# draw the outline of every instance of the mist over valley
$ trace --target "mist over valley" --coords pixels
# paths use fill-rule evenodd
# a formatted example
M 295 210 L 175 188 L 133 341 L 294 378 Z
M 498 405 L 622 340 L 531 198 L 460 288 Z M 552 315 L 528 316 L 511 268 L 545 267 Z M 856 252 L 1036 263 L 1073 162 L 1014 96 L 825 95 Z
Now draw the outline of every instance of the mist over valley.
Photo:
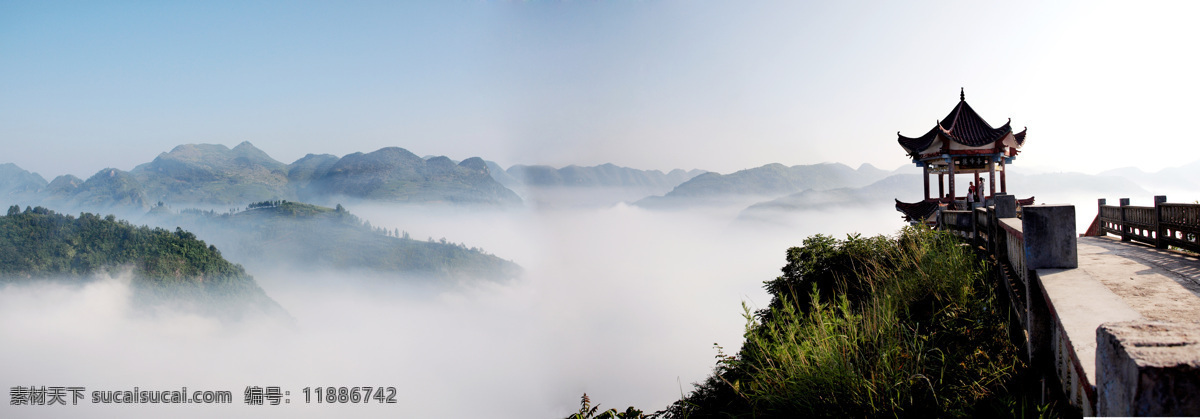
M 200 310 L 180 299 L 145 305 L 135 273 L 121 268 L 78 271 L 9 272 L 0 292 L 1 337 L 8 342 L 0 356 L 28 361 L 7 371 L 14 382 L 85 385 L 89 390 L 187 386 L 240 391 L 247 385 L 285 385 L 294 393 L 304 386 L 396 386 L 401 406 L 355 406 L 354 415 L 468 417 L 485 415 L 555 417 L 573 410 L 584 392 L 611 407 L 663 408 L 711 373 L 715 342 L 728 353 L 742 344 L 742 304 L 759 309 L 769 299 L 761 284 L 778 276 L 785 250 L 814 234 L 894 234 L 903 224 L 892 203 L 920 194 L 920 179 L 905 167 L 889 172 L 866 165 L 856 169 L 840 164 L 793 166 L 771 164 L 728 174 L 699 171 L 646 171 L 609 165 L 585 167 L 514 166 L 500 172 L 496 163 L 477 158 L 456 162 L 444 157 L 408 158 L 399 147 L 339 158 L 312 155 L 286 166 L 245 143 L 232 149 L 208 145 L 183 145 L 132 171 L 105 170 L 84 181 L 61 176 L 51 183 L 10 163 L 0 167 L 0 194 L 9 206 L 25 202 L 101 214 L 116 213 L 134 223 L 160 227 L 165 234 L 201 240 L 228 261 L 238 264 L 282 315 L 246 314 L 228 317 L 219 305 Z M 1149 194 L 1147 177 L 1047 173 L 1010 176 L 1011 189 L 1075 201 L 1082 224 L 1098 193 Z M 88 415 L 207 417 L 215 411 L 163 405 L 135 410 L 108 405 Z M 321 417 L 329 414 L 319 406 L 298 404 L 283 410 L 236 406 L 233 416 Z M 493 185 L 469 194 L 507 199 L 459 199 L 474 185 Z M 306 196 L 345 202 L 326 206 L 297 200 Z M 65 245 L 82 253 L 88 240 L 70 239 Z M 35 215 L 18 206 L 7 218 Z M 101 220 L 104 216 L 82 214 L 79 219 Z

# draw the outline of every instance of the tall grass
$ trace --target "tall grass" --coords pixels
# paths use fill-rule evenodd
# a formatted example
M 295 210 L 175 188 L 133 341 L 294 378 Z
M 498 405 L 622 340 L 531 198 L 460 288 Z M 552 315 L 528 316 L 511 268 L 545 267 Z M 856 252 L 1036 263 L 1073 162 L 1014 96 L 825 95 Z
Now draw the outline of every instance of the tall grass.
M 664 412 L 669 417 L 876 417 L 977 416 L 1015 407 L 1012 388 L 1024 367 L 1007 335 L 1006 311 L 999 308 L 985 266 L 973 252 L 951 235 L 922 228 L 906 228 L 893 237 L 849 237 L 843 241 L 820 235 L 807 238 L 802 247 L 789 249 L 783 275 L 765 285 L 774 296 L 769 307 L 756 313 L 745 307 L 747 323 L 743 348 L 735 355 L 719 354 L 714 375 Z

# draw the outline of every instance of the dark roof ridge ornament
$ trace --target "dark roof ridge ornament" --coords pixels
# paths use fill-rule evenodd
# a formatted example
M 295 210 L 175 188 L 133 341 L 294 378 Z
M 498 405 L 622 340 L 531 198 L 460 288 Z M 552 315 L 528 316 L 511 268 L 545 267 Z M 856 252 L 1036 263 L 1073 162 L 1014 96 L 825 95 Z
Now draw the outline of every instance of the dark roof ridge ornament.
M 961 87 L 960 88 L 960 101 L 965 101 L 965 89 Z

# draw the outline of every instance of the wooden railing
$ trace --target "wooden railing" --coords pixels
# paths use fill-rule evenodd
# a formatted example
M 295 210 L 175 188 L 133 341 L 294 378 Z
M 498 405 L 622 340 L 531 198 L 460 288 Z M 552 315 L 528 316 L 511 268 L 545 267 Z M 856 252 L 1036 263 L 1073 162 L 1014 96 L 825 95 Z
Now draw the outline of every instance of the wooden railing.
M 1106 199 L 1098 199 L 1099 230 L 1101 234 L 1113 234 L 1121 237 L 1123 241 L 1136 241 L 1162 248 L 1172 246 L 1200 254 L 1200 204 L 1166 203 L 1166 196 L 1155 196 L 1154 206 L 1130 206 L 1128 198 L 1121 198 L 1118 206 L 1106 205 Z

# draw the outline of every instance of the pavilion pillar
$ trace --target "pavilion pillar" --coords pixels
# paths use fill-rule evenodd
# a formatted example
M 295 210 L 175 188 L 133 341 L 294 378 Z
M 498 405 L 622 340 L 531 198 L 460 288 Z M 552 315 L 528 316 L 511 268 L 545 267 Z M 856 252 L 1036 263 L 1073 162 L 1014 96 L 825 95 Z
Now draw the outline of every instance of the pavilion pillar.
M 944 187 L 945 174 L 940 172 L 938 174 L 938 196 L 939 200 L 946 196 L 945 192 Z
M 1001 183 L 1001 193 L 1007 194 L 1006 179 L 1006 174 L 1007 172 L 1003 157 L 1001 157 L 1000 165 L 1001 167 L 1000 179 Z
M 996 180 L 995 177 L 996 173 L 995 166 L 995 162 L 994 157 L 989 159 L 989 188 L 988 190 L 994 197 L 995 195 Z
M 923 170 L 924 192 L 925 200 L 930 200 L 930 188 L 929 173 L 929 169 L 928 165 L 924 165 Z
M 952 202 L 956 196 L 955 181 L 955 166 L 954 162 L 952 158 L 947 158 L 948 162 L 949 182 L 949 197 Z

